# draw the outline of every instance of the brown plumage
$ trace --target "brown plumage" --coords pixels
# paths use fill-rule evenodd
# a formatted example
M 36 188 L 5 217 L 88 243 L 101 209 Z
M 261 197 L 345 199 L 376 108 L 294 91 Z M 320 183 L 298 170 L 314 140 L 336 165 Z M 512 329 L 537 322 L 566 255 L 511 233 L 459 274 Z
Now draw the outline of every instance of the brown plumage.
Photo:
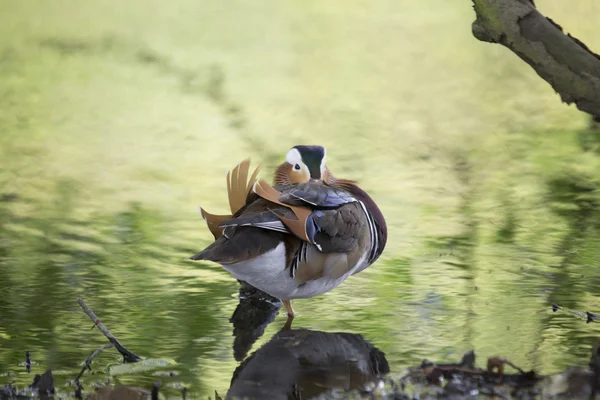
M 202 208 L 200 208 L 201 215 L 205 220 L 210 231 L 217 240 L 221 236 L 223 229 L 217 226 L 222 222 L 229 219 L 247 204 L 247 198 L 257 177 L 260 170 L 260 166 L 256 168 L 248 180 L 248 176 L 250 165 L 250 159 L 246 159 L 239 163 L 232 171 L 228 171 L 226 178 L 227 186 L 228 198 L 231 214 L 225 215 L 210 214 Z
M 327 275 L 334 280 L 348 272 L 349 268 L 358 261 L 366 244 L 365 234 L 368 229 L 362 209 L 356 201 L 331 210 L 323 210 L 320 216 L 313 216 L 314 222 L 320 227 L 320 231 L 310 238 L 306 230 L 307 220 L 312 215 L 312 210 L 305 206 L 295 205 L 291 206 L 279 201 L 278 197 L 284 197 L 295 189 L 294 185 L 277 186 L 280 192 L 263 181 L 258 181 L 253 190 L 259 197 L 252 197 L 251 202 L 232 218 L 221 222 L 221 226 L 224 230 L 223 235 L 202 252 L 191 258 L 195 260 L 202 259 L 227 265 L 240 263 L 260 256 L 272 250 L 281 242 L 286 243 L 286 259 L 291 260 L 302 244 L 313 241 L 320 247 L 321 251 L 312 251 L 307 255 L 299 256 L 295 266 L 288 264 L 288 268 L 296 268 L 289 272 L 297 282 L 301 283 Z M 312 186 L 323 185 L 316 183 L 306 184 Z M 263 228 L 258 233 L 256 228 Z
M 202 214 L 216 241 L 191 259 L 206 260 L 219 263 L 235 277 L 283 300 L 291 317 L 293 313 L 290 301 L 294 298 L 312 297 L 333 289 L 349 276 L 361 271 L 377 259 L 385 247 L 386 235 L 385 219 L 371 198 L 351 180 L 336 179 L 325 166 L 325 150 L 318 146 L 295 146 L 288 154 L 285 162 L 275 170 L 273 187 L 263 180 L 256 180 L 257 170 L 248 178 L 249 160 L 245 160 L 226 176 L 231 215 L 210 214 L 202 209 Z

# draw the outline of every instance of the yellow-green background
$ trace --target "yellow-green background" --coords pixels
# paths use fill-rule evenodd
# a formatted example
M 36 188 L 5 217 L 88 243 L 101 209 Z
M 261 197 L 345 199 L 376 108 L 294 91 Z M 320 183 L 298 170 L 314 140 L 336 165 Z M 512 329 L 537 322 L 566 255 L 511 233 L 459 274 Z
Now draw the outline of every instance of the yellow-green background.
M 564 103 L 530 67 L 505 48 L 476 41 L 470 31 L 474 14 L 469 1 L 361 0 L 337 1 L 145 0 L 0 0 L 0 373 L 0 383 L 29 383 L 31 377 L 23 373 L 24 350 L 32 351 L 35 373 L 53 367 L 59 386 L 76 375 L 85 356 L 106 341 L 74 302 L 81 295 L 123 342 L 142 356 L 176 361 L 177 381 L 197 394 L 225 393 L 235 366 L 229 318 L 236 305 L 238 283 L 218 266 L 188 262 L 185 258 L 207 245 L 211 238 L 196 210 L 199 203 L 212 212 L 226 212 L 225 171 L 247 156 L 263 164 L 265 178 L 294 144 L 322 144 L 328 148 L 328 165 L 337 176 L 357 179 L 381 206 L 389 227 L 387 251 L 375 265 L 326 295 L 296 302 L 298 328 L 361 333 L 386 353 L 393 371 L 429 359 L 454 360 L 471 347 L 482 357 L 501 354 L 523 367 L 550 374 L 570 364 L 586 364 L 592 339 L 600 333 L 598 326 L 548 309 L 552 302 L 582 310 L 600 310 L 600 134 L 589 130 L 587 117 Z M 596 51 L 600 51 L 598 0 L 536 0 L 540 9 Z M 109 350 L 95 360 L 96 375 L 85 375 L 85 385 L 104 379 L 104 367 L 119 360 L 116 352 Z M 263 343 L 282 326 L 284 315 L 278 317 L 258 343 Z

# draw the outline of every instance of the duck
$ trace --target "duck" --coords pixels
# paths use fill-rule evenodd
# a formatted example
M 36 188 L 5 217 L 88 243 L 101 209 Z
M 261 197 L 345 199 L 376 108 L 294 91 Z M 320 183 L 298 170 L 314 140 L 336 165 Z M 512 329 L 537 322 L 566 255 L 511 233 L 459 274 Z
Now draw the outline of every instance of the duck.
M 200 213 L 216 241 L 189 259 L 208 261 L 218 263 L 233 276 L 282 301 L 291 320 L 296 315 L 292 303 L 294 299 L 311 298 L 325 293 L 337 287 L 349 277 L 362 271 L 374 263 L 384 251 L 387 240 L 387 226 L 383 214 L 373 199 L 352 180 L 336 178 L 326 164 L 326 148 L 316 145 L 296 145 L 287 152 L 285 161 L 274 170 L 273 186 L 258 177 L 260 165 L 250 175 L 250 159 L 243 160 L 226 176 L 228 196 L 231 214 L 212 214 L 200 207 Z

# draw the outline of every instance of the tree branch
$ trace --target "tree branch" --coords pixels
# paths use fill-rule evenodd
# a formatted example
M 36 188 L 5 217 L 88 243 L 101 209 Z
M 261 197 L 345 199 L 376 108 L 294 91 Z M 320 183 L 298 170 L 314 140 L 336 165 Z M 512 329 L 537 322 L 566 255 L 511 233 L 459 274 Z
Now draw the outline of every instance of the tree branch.
M 123 346 L 112 334 L 106 326 L 102 323 L 91 309 L 87 305 L 81 298 L 78 298 L 77 301 L 86 315 L 89 317 L 105 336 L 123 356 L 125 362 L 137 362 L 141 361 L 141 358 Z
M 79 380 L 83 375 L 86 369 L 90 369 L 91 371 L 91 361 L 99 354 L 104 350 L 110 348 L 114 346 L 112 343 L 108 343 L 97 349 L 92 352 L 85 361 L 83 366 L 80 372 L 76 378 L 75 378 L 74 382 L 78 387 L 79 385 Z
M 579 110 L 589 113 L 596 119 L 600 119 L 600 56 L 594 53 L 583 43 L 569 34 L 565 35 L 560 26 L 542 15 L 536 8 L 532 0 L 473 0 L 476 18 L 472 25 L 473 36 L 482 41 L 503 44 L 531 66 L 542 78 L 548 82 L 561 97 L 562 101 L 568 104 L 575 103 Z

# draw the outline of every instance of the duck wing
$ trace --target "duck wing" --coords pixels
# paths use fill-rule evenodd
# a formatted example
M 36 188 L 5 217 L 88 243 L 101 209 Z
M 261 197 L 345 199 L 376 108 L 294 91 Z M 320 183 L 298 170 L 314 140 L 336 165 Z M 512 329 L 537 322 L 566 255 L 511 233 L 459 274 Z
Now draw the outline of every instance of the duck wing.
M 352 202 L 343 205 L 336 209 L 322 210 L 314 210 L 307 222 L 312 227 L 307 231 L 311 232 L 311 242 L 314 246 L 309 245 L 308 241 L 300 241 L 299 246 L 292 258 L 290 269 L 291 276 L 301 283 L 324 277 L 331 279 L 336 279 L 353 270 L 360 262 L 361 258 L 367 254 L 372 243 L 369 224 L 360 203 Z
M 216 262 L 225 265 L 235 264 L 250 260 L 261 256 L 276 248 L 283 240 L 283 233 L 265 229 L 261 229 L 258 233 L 256 228 L 244 226 L 240 227 L 226 228 L 224 234 L 205 249 L 190 258 L 192 260 L 206 260 Z M 233 230 L 228 234 L 232 236 L 227 236 L 227 230 Z
M 232 215 L 234 215 L 247 204 L 247 198 L 256 180 L 260 167 L 260 166 L 256 168 L 248 180 L 248 176 L 250 165 L 250 159 L 246 159 L 239 163 L 232 171 L 228 171 L 227 176 L 227 182 L 228 198 Z
M 308 182 L 296 185 L 288 190 L 282 192 L 278 199 L 282 203 L 294 206 L 307 206 L 315 208 L 336 208 L 347 203 L 357 202 L 357 199 L 348 192 L 339 188 L 316 182 Z
M 210 260 L 224 265 L 240 263 L 259 257 L 272 250 L 282 243 L 286 243 L 286 264 L 287 266 L 295 248 L 300 241 L 293 235 L 289 231 L 276 214 L 271 211 L 275 207 L 282 207 L 252 194 L 248 196 L 249 202 L 233 216 L 229 217 L 218 224 L 218 228 L 222 230 L 222 235 L 213 243 L 205 249 L 191 258 L 193 260 Z M 289 218 L 295 218 L 293 213 L 289 209 L 278 211 Z M 292 246 L 287 246 L 289 242 Z M 293 244 L 294 240 L 298 243 Z
M 209 247 L 192 258 L 196 260 L 204 259 L 226 264 L 238 263 L 264 254 L 283 242 L 286 246 L 286 256 L 285 265 L 290 268 L 290 275 L 300 283 L 324 277 L 336 279 L 349 272 L 358 264 L 370 245 L 369 224 L 361 203 L 348 194 L 338 189 L 320 184 L 278 186 L 272 187 L 264 181 L 259 181 L 254 186 L 255 197 L 249 196 L 250 201 L 234 216 L 218 224 L 219 229 L 223 229 L 223 235 Z M 286 204 L 282 200 L 288 201 L 297 205 Z
M 226 236 L 231 236 L 232 230 L 226 228 L 241 227 L 245 226 L 277 231 L 287 233 L 292 233 L 281 220 L 279 216 L 292 219 L 296 218 L 294 213 L 290 208 L 274 204 L 258 196 L 254 196 L 249 203 L 233 216 L 222 220 L 217 226 L 225 231 L 223 231 Z
M 280 191 L 261 180 L 255 184 L 253 191 L 266 200 L 278 206 L 271 209 L 272 213 L 276 214 L 289 231 L 304 241 L 314 244 L 323 252 L 342 252 L 351 250 L 356 245 L 359 232 L 359 226 L 366 223 L 367 219 L 361 203 L 349 193 L 343 190 L 320 183 L 313 182 L 300 184 L 284 188 Z M 290 218 L 290 209 L 295 218 Z

